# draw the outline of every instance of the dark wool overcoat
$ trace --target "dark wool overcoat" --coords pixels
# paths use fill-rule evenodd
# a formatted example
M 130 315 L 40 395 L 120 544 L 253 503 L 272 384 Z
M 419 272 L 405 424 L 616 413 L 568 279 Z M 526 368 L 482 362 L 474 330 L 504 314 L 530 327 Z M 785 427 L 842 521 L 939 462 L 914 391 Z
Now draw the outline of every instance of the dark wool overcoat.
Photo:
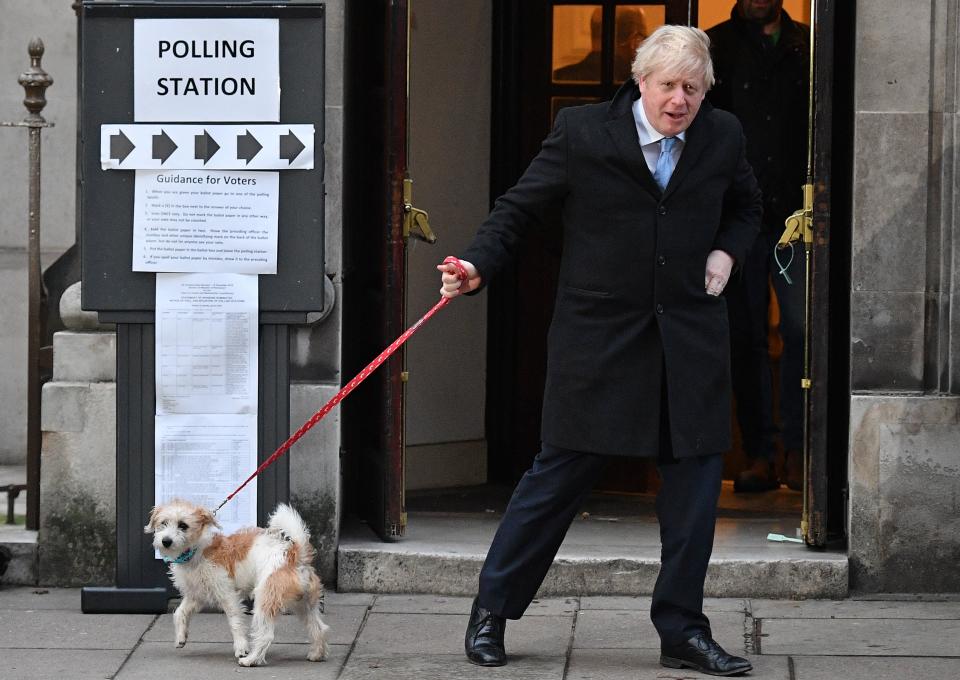
M 640 94 L 636 85 L 628 81 L 610 102 L 562 109 L 541 150 L 516 185 L 496 201 L 495 207 L 462 257 L 476 266 L 485 285 L 511 261 L 523 236 L 559 208 L 563 226 L 563 249 L 555 310 L 548 337 L 547 375 L 543 406 L 541 440 L 558 447 L 611 455 L 655 456 L 659 451 L 661 383 L 665 379 L 668 419 L 674 456 L 685 457 L 715 453 L 729 449 L 731 413 L 728 323 L 725 299 L 705 294 L 705 263 L 710 250 L 723 249 L 740 262 L 759 231 L 762 197 L 745 155 L 742 128 L 734 116 L 704 103 L 686 133 L 685 145 L 666 190 L 661 192 L 645 163 L 631 107 Z

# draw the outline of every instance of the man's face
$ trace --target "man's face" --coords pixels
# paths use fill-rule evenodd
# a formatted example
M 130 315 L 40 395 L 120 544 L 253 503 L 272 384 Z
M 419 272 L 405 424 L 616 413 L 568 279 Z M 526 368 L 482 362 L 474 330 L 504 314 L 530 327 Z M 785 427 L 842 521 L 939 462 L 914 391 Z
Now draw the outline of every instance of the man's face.
M 737 0 L 737 6 L 742 17 L 749 21 L 757 22 L 766 24 L 776 20 L 780 13 L 782 8 L 783 0 Z
M 658 71 L 641 78 L 639 85 L 646 117 L 656 130 L 665 136 L 675 136 L 688 128 L 696 116 L 705 95 L 704 79 L 699 76 L 664 73 Z

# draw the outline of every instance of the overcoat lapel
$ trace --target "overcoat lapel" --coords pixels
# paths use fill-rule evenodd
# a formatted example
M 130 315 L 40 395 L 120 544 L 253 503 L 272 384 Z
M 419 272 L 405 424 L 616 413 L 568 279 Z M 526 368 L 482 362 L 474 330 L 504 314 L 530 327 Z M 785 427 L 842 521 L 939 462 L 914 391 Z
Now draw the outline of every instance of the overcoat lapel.
M 632 100 L 629 96 L 622 97 L 623 89 L 611 104 L 611 119 L 606 122 L 606 127 L 612 138 L 619 153 L 630 169 L 632 174 L 643 187 L 659 200 L 661 191 L 649 170 L 639 142 L 639 138 L 631 107 Z
M 684 146 L 680 157 L 663 194 L 663 200 L 667 199 L 695 165 L 701 154 L 708 145 L 709 139 L 709 125 L 706 115 L 712 107 L 709 102 L 704 101 L 696 117 L 686 132 Z

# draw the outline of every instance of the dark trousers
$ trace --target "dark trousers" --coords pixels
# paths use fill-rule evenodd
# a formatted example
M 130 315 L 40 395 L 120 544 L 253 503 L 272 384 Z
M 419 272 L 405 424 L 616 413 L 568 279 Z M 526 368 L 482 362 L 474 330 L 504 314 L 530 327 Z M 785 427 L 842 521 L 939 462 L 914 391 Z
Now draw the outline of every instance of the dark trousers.
M 581 503 L 599 476 L 605 461 L 604 456 L 558 448 L 544 444 L 532 467 L 521 479 L 506 510 L 481 571 L 478 598 L 481 606 L 509 619 L 520 618 L 534 597 L 554 558 Z M 653 595 L 651 617 L 663 643 L 672 644 L 687 640 L 699 630 L 709 631 L 709 622 L 702 612 L 704 581 L 713 543 L 716 509 L 721 484 L 722 454 L 680 459 L 673 459 L 667 443 L 658 459 L 658 469 L 663 482 L 656 503 L 662 544 L 661 567 Z
M 750 458 L 773 458 L 777 431 L 773 408 L 773 394 L 768 343 L 768 312 L 770 300 L 769 287 L 772 282 L 777 298 L 780 316 L 779 330 L 783 341 L 783 350 L 780 360 L 779 418 L 784 448 L 789 451 L 800 451 L 803 445 L 802 396 L 801 387 L 804 333 L 804 255 L 802 246 L 794 244 L 792 262 L 790 249 L 775 251 L 779 232 L 765 231 L 758 236 L 742 267 L 740 275 L 731 279 L 724 294 L 727 301 L 731 338 L 731 365 L 733 390 L 737 406 L 737 416 L 745 454 Z M 792 282 L 782 275 L 774 256 L 776 252 Z

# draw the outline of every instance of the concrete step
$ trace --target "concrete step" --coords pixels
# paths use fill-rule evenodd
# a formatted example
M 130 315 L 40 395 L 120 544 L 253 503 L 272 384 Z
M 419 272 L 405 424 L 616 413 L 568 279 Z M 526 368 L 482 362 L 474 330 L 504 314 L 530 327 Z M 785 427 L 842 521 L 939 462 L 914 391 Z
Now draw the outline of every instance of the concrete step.
M 478 574 L 500 517 L 494 515 L 410 513 L 406 537 L 394 543 L 381 543 L 365 525 L 357 523 L 344 528 L 338 550 L 338 590 L 381 593 L 427 593 L 468 596 L 476 592 Z M 800 544 L 768 542 L 767 533 L 794 534 L 788 519 L 722 518 L 718 521 L 714 549 L 705 586 L 705 596 L 790 599 L 841 599 L 849 595 L 847 554 L 839 551 L 814 551 Z M 567 595 L 650 595 L 659 569 L 659 529 L 654 519 L 608 521 L 591 517 L 575 520 L 539 593 L 541 597 Z
M 38 553 L 37 538 L 38 532 L 26 530 L 21 526 L 11 526 L 0 524 L 0 583 L 7 585 L 36 585 L 38 581 Z

